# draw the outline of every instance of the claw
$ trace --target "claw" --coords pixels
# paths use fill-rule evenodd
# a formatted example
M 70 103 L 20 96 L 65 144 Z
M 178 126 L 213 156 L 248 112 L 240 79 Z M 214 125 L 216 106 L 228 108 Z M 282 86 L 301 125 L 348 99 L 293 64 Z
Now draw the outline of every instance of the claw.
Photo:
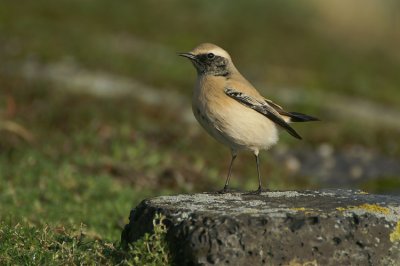
M 223 194 L 228 193 L 230 192 L 227 186 L 224 186 L 224 188 L 216 192 L 219 194 Z
M 260 186 L 257 190 L 248 192 L 243 194 L 244 195 L 260 195 L 262 191 L 261 187 Z

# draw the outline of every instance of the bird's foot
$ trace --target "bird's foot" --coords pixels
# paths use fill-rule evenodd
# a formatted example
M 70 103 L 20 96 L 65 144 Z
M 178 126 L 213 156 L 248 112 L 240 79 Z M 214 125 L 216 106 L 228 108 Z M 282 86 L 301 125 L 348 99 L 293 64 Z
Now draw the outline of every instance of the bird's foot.
M 260 195 L 262 191 L 262 189 L 260 186 L 257 190 L 248 192 L 243 194 L 244 195 Z
M 220 190 L 217 191 L 218 194 L 223 194 L 231 192 L 232 190 L 229 189 L 228 186 L 224 186 L 224 188 Z

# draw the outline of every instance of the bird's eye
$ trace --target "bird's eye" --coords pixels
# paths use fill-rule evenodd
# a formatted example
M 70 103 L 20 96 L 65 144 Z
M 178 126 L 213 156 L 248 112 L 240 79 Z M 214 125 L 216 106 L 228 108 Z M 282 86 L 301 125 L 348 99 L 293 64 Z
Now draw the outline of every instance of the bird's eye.
M 212 53 L 208 53 L 207 56 L 208 59 L 212 59 L 216 56 Z

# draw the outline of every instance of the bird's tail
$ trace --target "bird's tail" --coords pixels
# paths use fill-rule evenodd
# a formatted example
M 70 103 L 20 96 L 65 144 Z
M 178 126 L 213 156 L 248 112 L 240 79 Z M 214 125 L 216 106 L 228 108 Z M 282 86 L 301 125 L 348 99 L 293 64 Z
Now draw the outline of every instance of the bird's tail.
M 290 121 L 293 122 L 301 122 L 316 121 L 320 121 L 320 119 L 304 114 L 296 112 L 289 112 Z

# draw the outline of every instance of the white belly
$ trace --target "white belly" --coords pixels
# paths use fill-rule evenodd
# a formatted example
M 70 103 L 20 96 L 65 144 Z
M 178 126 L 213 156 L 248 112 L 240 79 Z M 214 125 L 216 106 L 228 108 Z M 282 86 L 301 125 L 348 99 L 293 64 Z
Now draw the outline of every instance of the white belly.
M 193 105 L 193 111 L 196 118 L 207 132 L 219 141 L 235 150 L 250 150 L 256 152 L 268 149 L 278 141 L 278 134 L 277 129 L 274 123 L 266 117 L 259 113 L 249 108 L 244 106 L 239 103 L 231 104 L 227 106 L 220 105 L 217 112 L 207 106 L 202 106 L 195 103 Z

